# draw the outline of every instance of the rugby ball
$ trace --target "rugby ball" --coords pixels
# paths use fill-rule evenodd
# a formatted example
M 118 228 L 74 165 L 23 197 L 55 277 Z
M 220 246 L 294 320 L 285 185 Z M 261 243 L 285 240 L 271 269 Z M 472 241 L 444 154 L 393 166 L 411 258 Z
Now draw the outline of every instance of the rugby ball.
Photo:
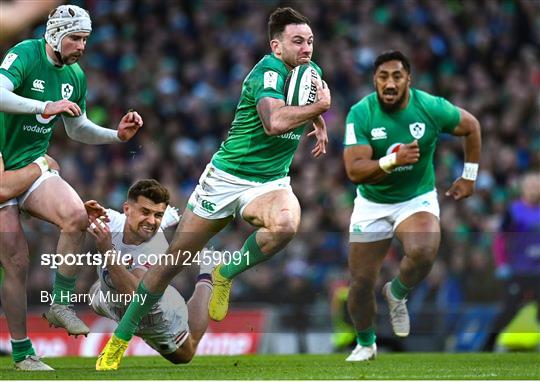
M 317 88 L 314 80 L 320 80 L 320 77 L 317 71 L 311 66 L 307 64 L 303 64 L 296 67 L 290 71 L 285 81 L 284 90 L 286 105 L 291 106 L 301 106 L 313 103 L 315 102 L 317 93 Z

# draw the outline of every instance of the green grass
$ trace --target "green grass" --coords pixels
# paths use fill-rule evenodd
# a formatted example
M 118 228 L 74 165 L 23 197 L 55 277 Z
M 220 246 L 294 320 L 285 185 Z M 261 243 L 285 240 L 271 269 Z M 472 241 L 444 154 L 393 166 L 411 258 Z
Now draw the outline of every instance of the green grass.
M 123 361 L 121 369 L 115 372 L 95 372 L 95 358 L 80 358 L 76 357 L 52 358 L 46 360 L 48 364 L 58 370 L 54 372 L 17 372 L 12 369 L 11 357 L 0 357 L 0 379 L 108 379 L 238 379 L 242 380 L 265 379 L 357 379 L 540 379 L 540 353 L 471 353 L 463 354 L 427 353 L 382 353 L 377 360 L 364 363 L 349 363 L 344 361 L 345 354 L 315 355 L 279 355 L 233 356 L 212 356 L 196 357 L 189 365 L 173 365 L 159 357 L 126 357 Z

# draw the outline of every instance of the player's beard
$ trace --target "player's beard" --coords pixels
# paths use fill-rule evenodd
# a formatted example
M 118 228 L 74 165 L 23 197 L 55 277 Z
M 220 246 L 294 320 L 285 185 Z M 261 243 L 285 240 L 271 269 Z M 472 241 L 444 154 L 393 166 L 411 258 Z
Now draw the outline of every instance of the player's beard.
M 402 95 L 397 99 L 396 99 L 394 103 L 385 103 L 379 92 L 377 92 L 377 96 L 379 104 L 383 110 L 384 111 L 388 113 L 391 113 L 396 111 L 400 109 L 403 105 L 405 101 L 406 91 L 404 91 Z
M 66 56 L 62 56 L 62 60 L 65 65 L 70 65 L 75 63 L 79 60 L 82 55 L 80 54 L 73 54 Z

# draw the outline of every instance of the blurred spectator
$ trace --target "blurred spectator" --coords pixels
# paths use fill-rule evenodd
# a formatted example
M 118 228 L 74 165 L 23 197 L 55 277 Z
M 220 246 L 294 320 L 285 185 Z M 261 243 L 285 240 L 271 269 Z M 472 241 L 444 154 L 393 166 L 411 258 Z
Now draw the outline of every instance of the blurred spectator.
M 494 253 L 496 260 L 496 275 L 505 281 L 506 285 L 505 296 L 502 309 L 494 324 L 491 334 L 485 346 L 485 350 L 492 350 L 497 336 L 509 323 L 519 310 L 529 301 L 536 301 L 537 311 L 536 319 L 540 323 L 540 172 L 525 174 L 521 183 L 521 199 L 512 202 L 503 219 L 500 230 L 494 241 Z

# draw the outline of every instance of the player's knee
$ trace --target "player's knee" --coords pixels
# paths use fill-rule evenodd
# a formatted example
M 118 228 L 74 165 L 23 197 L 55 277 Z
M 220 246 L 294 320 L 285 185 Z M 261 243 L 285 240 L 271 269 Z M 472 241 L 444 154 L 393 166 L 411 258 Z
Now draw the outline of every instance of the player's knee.
M 79 208 L 72 211 L 65 216 L 65 218 L 61 219 L 60 226 L 63 232 L 76 232 L 85 231 L 89 224 L 88 220 L 88 216 L 84 208 L 80 209 Z
M 193 355 L 186 355 L 188 356 L 183 356 L 178 358 L 171 362 L 174 364 L 185 364 L 190 363 L 193 358 Z
M 356 274 L 353 272 L 350 285 L 351 293 L 362 295 L 360 294 L 367 294 L 372 293 L 375 286 L 375 278 L 371 277 L 361 274 Z
M 269 228 L 270 232 L 279 236 L 280 241 L 285 241 L 287 242 L 293 239 L 296 234 L 298 230 L 299 223 L 299 219 L 289 210 L 283 210 L 277 215 L 272 224 Z
M 431 268 L 436 257 L 437 251 L 437 247 L 429 244 L 430 243 L 419 243 L 412 245 L 407 249 L 406 254 L 409 258 L 414 264 L 416 269 L 424 271 L 422 273 L 428 272 Z
M 178 350 L 176 352 L 164 356 L 167 360 L 174 364 L 185 364 L 190 363 L 194 356 L 194 352 L 178 351 Z
M 25 252 L 14 252 L 11 256 L 3 255 L 1 264 L 5 271 L 5 275 L 6 279 L 25 279 L 29 266 L 29 258 Z

